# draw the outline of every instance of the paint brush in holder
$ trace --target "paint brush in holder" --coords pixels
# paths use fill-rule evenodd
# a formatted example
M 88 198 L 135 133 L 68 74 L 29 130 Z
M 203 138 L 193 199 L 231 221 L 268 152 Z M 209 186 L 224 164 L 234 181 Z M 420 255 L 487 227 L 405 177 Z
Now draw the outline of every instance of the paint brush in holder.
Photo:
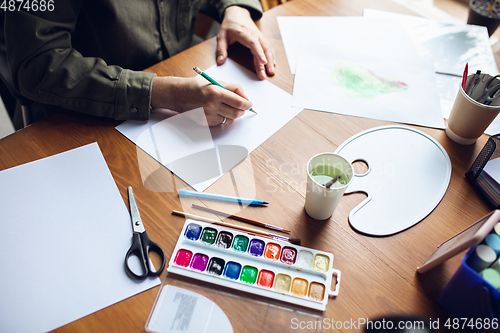
M 336 176 L 324 185 L 326 188 L 330 188 L 334 183 L 338 181 L 341 177 L 342 176 L 338 175 Z

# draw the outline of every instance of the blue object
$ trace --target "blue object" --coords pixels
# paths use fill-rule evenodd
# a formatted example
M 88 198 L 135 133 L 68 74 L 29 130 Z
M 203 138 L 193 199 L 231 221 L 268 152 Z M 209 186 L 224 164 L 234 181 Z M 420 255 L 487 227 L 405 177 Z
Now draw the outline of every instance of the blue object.
M 224 201 L 235 202 L 252 205 L 263 205 L 268 204 L 268 202 L 260 200 L 248 198 L 243 198 L 237 197 L 218 194 L 207 193 L 188 190 L 181 189 L 179 191 L 179 195 L 189 196 L 201 198 L 212 199 Z
M 438 303 L 447 311 L 456 318 L 465 318 L 477 320 L 478 319 L 484 323 L 484 319 L 490 319 L 490 323 L 495 318 L 500 318 L 500 292 L 487 282 L 476 272 L 469 267 L 466 262 L 469 256 L 476 250 L 474 246 L 467 254 L 462 257 L 462 263 L 438 299 Z M 481 329 L 471 330 L 477 332 L 481 332 Z
M 492 234 L 487 235 L 484 241 L 484 243 L 494 250 L 497 255 L 498 256 L 500 252 L 500 236 L 496 234 L 490 233 Z
M 198 240 L 201 234 L 202 228 L 200 225 L 195 224 L 191 223 L 186 228 L 185 233 L 185 237 L 191 240 L 196 241 Z
M 238 263 L 231 261 L 229 263 L 228 261 L 224 269 L 224 276 L 231 279 L 236 280 L 239 278 L 240 273 L 241 269 L 241 265 Z

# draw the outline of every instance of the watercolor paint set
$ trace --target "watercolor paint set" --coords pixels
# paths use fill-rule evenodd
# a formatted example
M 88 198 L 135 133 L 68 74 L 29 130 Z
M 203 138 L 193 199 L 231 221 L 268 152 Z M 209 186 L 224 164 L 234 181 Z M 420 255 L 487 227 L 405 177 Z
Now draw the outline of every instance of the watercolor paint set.
M 167 268 L 169 272 L 243 291 L 318 310 L 325 311 L 329 296 L 338 296 L 340 285 L 341 272 L 333 267 L 334 256 L 330 253 L 299 246 L 289 243 L 249 234 L 233 229 L 188 219 L 185 223 Z M 334 285 L 334 290 L 332 290 L 332 280 Z

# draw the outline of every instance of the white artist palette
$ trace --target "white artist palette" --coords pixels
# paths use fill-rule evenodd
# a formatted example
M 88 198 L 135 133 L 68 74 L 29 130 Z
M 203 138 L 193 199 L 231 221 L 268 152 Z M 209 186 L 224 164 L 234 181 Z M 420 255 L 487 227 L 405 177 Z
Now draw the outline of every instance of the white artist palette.
M 362 161 L 368 165 L 368 171 L 363 174 L 355 174 L 351 183 L 345 193 L 364 192 L 369 196 L 349 213 L 349 221 L 352 227 L 362 233 L 379 236 L 390 235 L 409 228 L 423 219 L 438 205 L 445 193 L 449 184 L 452 169 L 450 159 L 444 148 L 435 140 L 423 132 L 404 126 L 381 126 L 364 131 L 350 138 L 340 145 L 335 152 L 351 162 Z
M 341 272 L 332 267 L 334 258 L 332 254 L 303 247 L 284 242 L 252 235 L 235 230 L 207 223 L 187 219 L 183 228 L 166 271 L 173 273 L 231 288 L 318 310 L 325 311 L 329 296 L 337 296 L 339 292 Z M 335 290 L 331 290 L 333 275 L 337 277 L 333 280 Z

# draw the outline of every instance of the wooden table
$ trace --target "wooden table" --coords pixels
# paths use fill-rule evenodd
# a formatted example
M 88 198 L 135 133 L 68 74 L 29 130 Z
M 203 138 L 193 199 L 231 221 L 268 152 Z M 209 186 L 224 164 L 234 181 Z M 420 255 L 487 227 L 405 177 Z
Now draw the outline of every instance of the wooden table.
M 333 253 L 335 258 L 334 266 L 343 272 L 340 296 L 329 301 L 324 317 L 342 321 L 360 318 L 370 318 L 397 313 L 408 313 L 434 319 L 441 318 L 441 327 L 448 315 L 435 301 L 460 264 L 460 256 L 453 258 L 440 267 L 424 275 L 416 274 L 415 269 L 435 250 L 436 246 L 470 225 L 490 210 L 463 176 L 486 141 L 488 136 L 483 135 L 475 145 L 461 146 L 449 140 L 443 130 L 415 127 L 436 139 L 446 150 L 451 158 L 453 171 L 449 187 L 442 201 L 431 214 L 410 229 L 389 237 L 370 237 L 354 231 L 348 223 L 348 212 L 365 198 L 361 193 L 343 197 L 331 220 L 317 222 L 311 219 L 304 213 L 305 183 L 306 175 L 304 166 L 310 157 L 323 151 L 333 151 L 346 139 L 359 132 L 373 127 L 390 124 L 389 122 L 304 110 L 250 155 L 251 164 L 258 198 L 264 198 L 272 203 L 265 209 L 245 208 L 240 215 L 276 224 L 292 230 L 292 234 L 301 238 L 303 246 Z M 185 219 L 171 216 L 172 209 L 182 210 L 181 203 L 176 193 L 149 191 L 155 184 L 144 185 L 139 169 L 146 166 L 158 170 L 159 179 L 173 177 L 146 154 L 137 151 L 135 145 L 113 128 L 120 122 L 69 112 L 65 112 L 36 123 L 0 141 L 0 171 L 97 141 L 123 197 L 127 199 L 127 185 L 133 186 L 146 228 L 153 239 L 159 243 L 170 258 Z M 360 16 L 364 8 L 370 8 L 408 13 L 404 8 L 390 1 L 362 1 L 293 0 L 267 11 L 260 23 L 261 30 L 271 42 L 277 55 L 277 74 L 269 81 L 292 94 L 293 77 L 290 72 L 275 16 L 298 15 L 313 15 Z M 60 328 L 59 332 L 142 331 L 159 289 L 154 288 Z M 205 69 L 215 64 L 215 40 L 211 39 L 148 69 L 161 75 L 194 76 L 193 65 Z M 230 57 L 251 69 L 251 54 L 242 47 L 235 46 L 230 49 Z M 227 174 L 210 188 L 211 192 L 224 193 L 224 189 L 231 180 Z M 242 321 L 231 319 L 236 332 L 247 331 Z M 238 318 L 238 310 L 234 309 L 227 315 Z M 247 317 L 258 319 L 260 314 L 247 314 Z M 257 331 L 273 330 L 261 326 Z M 216 217 L 207 213 L 196 212 L 200 215 Z

